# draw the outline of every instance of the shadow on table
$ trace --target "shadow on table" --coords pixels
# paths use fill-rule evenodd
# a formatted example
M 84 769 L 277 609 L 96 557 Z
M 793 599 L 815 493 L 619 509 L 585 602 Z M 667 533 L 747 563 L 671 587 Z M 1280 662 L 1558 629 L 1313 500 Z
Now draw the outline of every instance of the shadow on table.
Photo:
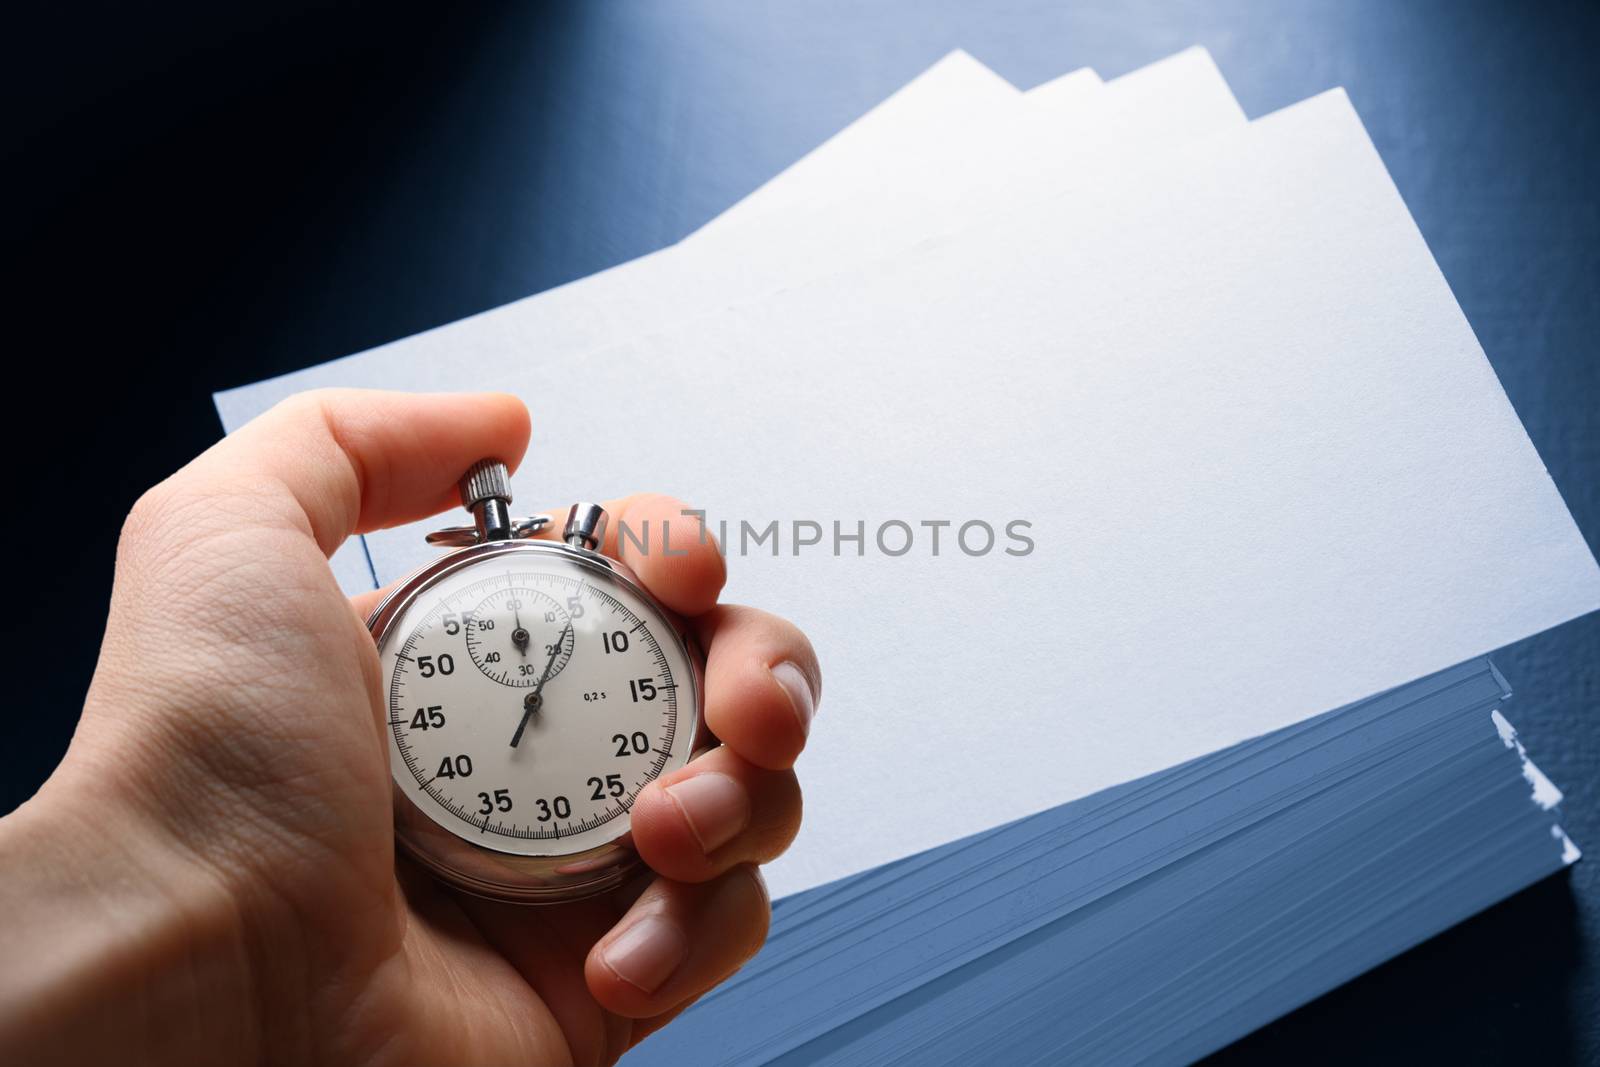
M 1577 905 L 1569 871 L 1549 878 L 1273 1023 L 1203 1061 L 1207 1067 L 1243 1067 L 1250 1064 L 1451 1063 L 1536 1063 L 1555 1065 L 1580 1062 L 1580 1018 L 1568 990 L 1581 964 Z

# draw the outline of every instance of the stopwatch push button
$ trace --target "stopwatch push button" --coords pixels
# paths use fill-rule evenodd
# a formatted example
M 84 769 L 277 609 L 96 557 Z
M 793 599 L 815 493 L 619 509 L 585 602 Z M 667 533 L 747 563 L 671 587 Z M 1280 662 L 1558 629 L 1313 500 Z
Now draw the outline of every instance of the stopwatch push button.
M 569 510 L 563 532 L 563 541 L 571 547 L 598 551 L 603 542 L 608 523 L 608 514 L 600 505 L 589 503 L 577 503 Z

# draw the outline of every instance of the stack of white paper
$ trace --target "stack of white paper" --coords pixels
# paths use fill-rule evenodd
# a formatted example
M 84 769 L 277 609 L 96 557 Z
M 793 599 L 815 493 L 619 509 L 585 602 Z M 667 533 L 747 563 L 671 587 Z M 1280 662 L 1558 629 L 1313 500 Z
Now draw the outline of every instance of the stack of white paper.
M 1509 688 L 1482 656 L 1600 605 L 1600 574 L 1346 98 L 1337 89 L 1248 124 L 1206 53 L 1193 49 L 1109 83 L 1083 71 L 1020 94 L 964 54 L 952 56 L 682 244 L 562 288 L 363 354 L 217 396 L 230 430 L 289 393 L 320 385 L 512 390 L 528 400 L 536 429 L 518 500 L 557 503 L 656 488 L 703 505 L 731 558 L 729 595 L 791 616 L 814 637 L 828 675 L 828 702 L 800 768 L 808 803 L 801 839 L 768 873 L 778 903 L 770 946 L 743 973 L 632 1054 L 639 1062 L 758 1063 L 1187 1062 L 1577 858 L 1550 811 L 1557 799 L 1500 713 Z M 351 590 L 391 581 L 429 556 L 417 527 L 372 534 L 334 559 Z

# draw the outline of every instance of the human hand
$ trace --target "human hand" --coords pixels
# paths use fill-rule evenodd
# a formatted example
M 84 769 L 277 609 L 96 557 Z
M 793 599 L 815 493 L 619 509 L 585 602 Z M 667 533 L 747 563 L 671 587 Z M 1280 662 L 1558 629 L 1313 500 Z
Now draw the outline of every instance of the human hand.
M 520 458 L 530 434 L 525 408 L 512 397 L 334 391 L 300 395 L 233 434 L 144 496 L 125 523 L 101 658 L 69 754 L 38 795 L 0 823 L 0 1062 L 609 1063 L 751 957 L 764 939 L 770 908 L 755 865 L 779 855 L 798 830 L 801 798 L 791 766 L 804 743 L 821 680 L 810 644 L 793 625 L 753 609 L 716 605 L 724 574 L 721 554 L 670 498 L 637 495 L 607 506 L 621 523 L 672 521 L 672 552 L 622 556 L 657 599 L 683 617 L 707 651 L 706 724 L 724 744 L 642 790 L 631 813 L 634 842 L 653 872 L 611 895 L 556 906 L 522 907 L 468 898 L 437 883 L 394 853 L 389 770 L 376 651 L 363 622 L 380 594 L 344 598 L 325 559 L 348 535 L 420 519 L 453 506 L 455 479 L 479 457 Z

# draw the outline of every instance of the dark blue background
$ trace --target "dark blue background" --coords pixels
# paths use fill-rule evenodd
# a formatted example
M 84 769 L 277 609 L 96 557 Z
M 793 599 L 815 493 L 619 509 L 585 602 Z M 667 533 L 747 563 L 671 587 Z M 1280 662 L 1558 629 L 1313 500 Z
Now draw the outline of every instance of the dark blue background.
M 5 620 L 8 653 L 30 669 L 7 715 L 3 809 L 22 802 L 61 756 L 93 665 L 118 519 L 138 493 L 217 437 L 210 392 L 371 346 L 567 281 L 674 241 L 810 149 L 953 47 L 963 47 L 1023 88 L 1084 64 L 1111 78 L 1194 42 L 1209 47 L 1251 117 L 1335 85 L 1345 85 L 1592 548 L 1600 536 L 1600 118 L 1600 13 L 1594 5 L 1363 2 L 1079 3 L 902 0 L 599 2 L 519 5 L 175 5 L 154 10 L 85 6 L 9 17 L 5 159 L 13 389 L 36 367 L 46 384 L 12 393 L 13 505 L 30 516 L 55 512 L 65 489 L 89 487 L 89 519 L 7 530 L 15 549 L 67 532 L 75 549 L 54 572 L 30 571 Z M 1600 863 L 1590 861 L 1517 897 L 1219 1054 L 1222 1063 L 1393 1061 L 1600 1063 Z M 1578 842 L 1600 850 L 1600 620 L 1589 619 L 1517 646 L 1497 658 L 1519 692 L 1512 708 L 1537 760 L 1568 792 L 1567 825 Z

